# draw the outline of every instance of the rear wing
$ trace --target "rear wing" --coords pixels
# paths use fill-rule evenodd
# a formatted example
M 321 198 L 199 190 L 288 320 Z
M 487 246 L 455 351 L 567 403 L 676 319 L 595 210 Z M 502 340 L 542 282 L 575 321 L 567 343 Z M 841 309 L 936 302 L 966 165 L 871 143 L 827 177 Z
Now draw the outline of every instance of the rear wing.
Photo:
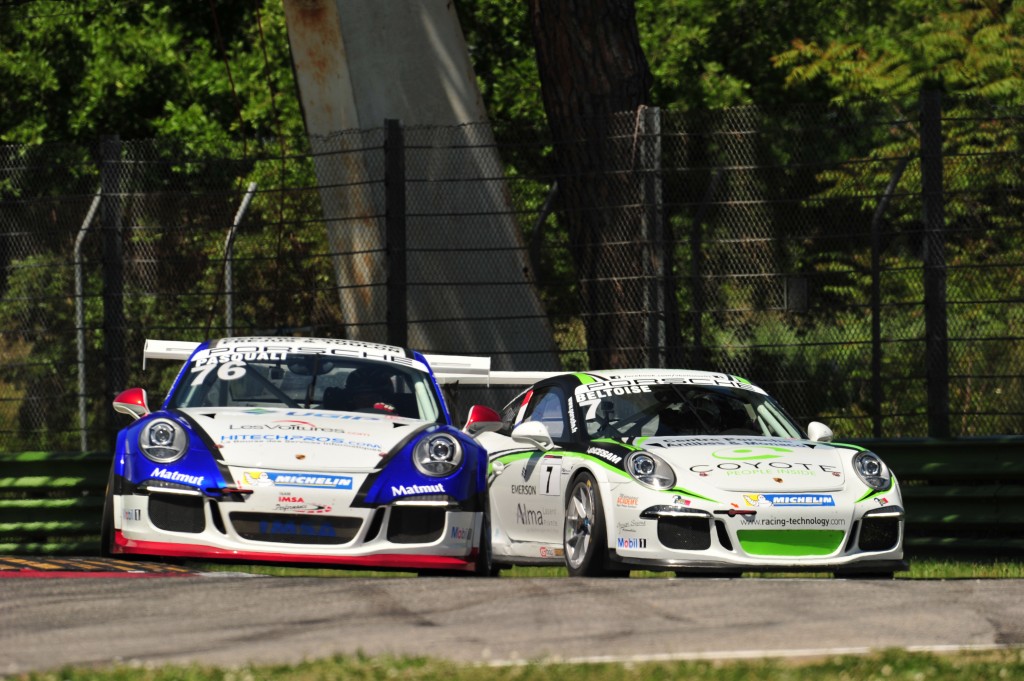
M 486 357 L 428 354 L 424 356 L 434 373 L 435 378 L 440 385 L 480 386 L 484 387 L 501 386 L 527 386 L 562 372 L 526 371 L 491 371 L 491 359 Z M 147 339 L 144 346 L 143 369 L 149 359 L 186 361 L 201 343 L 188 341 L 174 341 Z
M 183 361 L 188 359 L 200 344 L 199 342 L 181 341 L 171 341 L 147 339 L 144 346 L 143 361 L 143 369 L 145 369 L 146 361 L 150 359 L 161 359 Z
M 449 355 L 424 355 L 439 385 L 451 385 L 488 387 L 507 386 L 527 386 L 564 372 L 550 371 L 495 371 L 490 368 L 491 359 L 487 357 L 480 357 Z

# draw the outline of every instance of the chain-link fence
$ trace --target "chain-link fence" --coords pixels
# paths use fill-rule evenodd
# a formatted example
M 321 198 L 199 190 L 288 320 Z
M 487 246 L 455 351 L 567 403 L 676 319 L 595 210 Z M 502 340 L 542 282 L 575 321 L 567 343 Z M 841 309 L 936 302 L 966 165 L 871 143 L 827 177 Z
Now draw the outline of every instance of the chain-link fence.
M 300 334 L 402 341 L 424 352 L 491 355 L 502 369 L 599 369 L 614 366 L 683 366 L 735 373 L 767 387 L 800 421 L 825 420 L 843 437 L 906 437 L 1015 434 L 1022 424 L 1022 191 L 1021 119 L 978 102 L 931 102 L 910 111 L 880 102 L 842 108 L 805 106 L 772 112 L 749 108 L 687 114 L 643 110 L 608 121 L 601 139 L 550 140 L 543 131 L 477 126 L 350 131 L 310 142 L 273 139 L 230 158 L 201 158 L 161 141 L 99 140 L 96 149 L 0 146 L 0 449 L 105 449 L 116 426 L 109 401 L 121 388 L 141 384 L 160 398 L 175 368 L 140 365 L 144 338 L 197 340 L 228 334 Z

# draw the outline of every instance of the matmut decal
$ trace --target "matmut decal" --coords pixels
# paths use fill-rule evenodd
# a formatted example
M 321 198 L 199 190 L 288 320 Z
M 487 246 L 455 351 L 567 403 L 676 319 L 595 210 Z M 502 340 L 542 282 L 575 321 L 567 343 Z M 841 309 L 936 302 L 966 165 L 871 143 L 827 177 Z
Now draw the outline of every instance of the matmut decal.
M 246 471 L 243 476 L 243 484 L 251 486 L 268 486 L 272 485 L 281 486 L 352 490 L 353 486 L 353 477 L 347 476 L 299 474 L 279 473 L 260 471 Z
M 203 485 L 204 476 L 198 476 L 190 475 L 160 467 L 154 469 L 148 476 L 153 478 L 192 485 L 199 486 Z
M 753 494 L 744 496 L 745 505 L 752 506 L 793 507 L 808 507 L 835 506 L 833 495 L 809 494 Z
M 442 482 L 431 485 L 407 485 L 391 486 L 391 493 L 395 496 L 400 496 L 424 494 L 446 494 L 447 492 Z

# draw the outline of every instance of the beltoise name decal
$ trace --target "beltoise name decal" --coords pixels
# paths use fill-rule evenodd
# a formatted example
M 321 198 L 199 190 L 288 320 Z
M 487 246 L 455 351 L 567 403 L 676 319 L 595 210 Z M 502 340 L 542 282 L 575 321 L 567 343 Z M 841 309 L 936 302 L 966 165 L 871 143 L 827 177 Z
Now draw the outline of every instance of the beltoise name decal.
M 735 377 L 724 374 L 712 374 L 708 375 L 700 375 L 647 378 L 627 378 L 598 381 L 577 386 L 574 393 L 577 402 L 582 408 L 608 397 L 649 392 L 652 385 L 701 385 L 730 387 L 760 393 L 765 392 L 756 386 Z

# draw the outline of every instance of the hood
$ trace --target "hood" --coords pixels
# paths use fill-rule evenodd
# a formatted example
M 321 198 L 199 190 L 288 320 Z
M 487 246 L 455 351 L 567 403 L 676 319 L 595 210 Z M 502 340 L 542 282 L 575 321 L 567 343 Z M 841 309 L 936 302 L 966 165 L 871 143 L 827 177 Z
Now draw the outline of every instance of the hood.
M 197 429 L 205 433 L 227 465 L 302 471 L 346 471 L 373 470 L 390 450 L 415 430 L 428 424 L 418 420 L 372 414 L 307 410 L 251 408 L 192 408 L 179 411 L 190 418 Z
M 846 473 L 844 463 L 846 451 L 825 443 L 777 438 L 725 437 L 692 437 L 650 438 L 643 442 L 643 447 L 661 456 L 673 466 L 681 483 L 708 484 L 725 491 L 742 492 L 799 492 L 834 491 L 844 488 Z

